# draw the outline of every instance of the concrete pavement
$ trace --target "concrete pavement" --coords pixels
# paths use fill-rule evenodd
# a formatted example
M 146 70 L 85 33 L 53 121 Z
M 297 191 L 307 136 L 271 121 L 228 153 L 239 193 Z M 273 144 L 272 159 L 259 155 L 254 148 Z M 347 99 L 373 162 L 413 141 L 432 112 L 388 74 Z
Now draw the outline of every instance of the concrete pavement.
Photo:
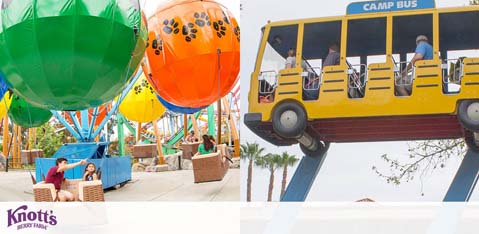
M 139 172 L 132 173 L 132 180 L 124 186 L 120 188 L 105 191 L 105 200 L 108 201 L 202 201 L 239 201 L 240 185 L 240 169 L 230 169 L 222 181 L 195 184 L 192 170 L 169 171 L 157 173 Z M 0 201 L 33 201 L 32 184 L 28 171 L 11 171 L 9 172 L 0 172 Z

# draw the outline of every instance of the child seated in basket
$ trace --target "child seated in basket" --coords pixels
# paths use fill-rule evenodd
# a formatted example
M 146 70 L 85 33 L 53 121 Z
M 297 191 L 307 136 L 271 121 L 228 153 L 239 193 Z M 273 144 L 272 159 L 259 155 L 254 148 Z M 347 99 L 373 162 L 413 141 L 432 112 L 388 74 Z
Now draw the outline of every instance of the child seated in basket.
M 213 153 L 216 151 L 215 143 L 210 140 L 210 136 L 205 134 L 205 135 L 202 136 L 203 142 L 203 143 L 199 145 L 198 150 L 199 154 L 201 155 Z
M 98 176 L 96 172 L 96 167 L 94 163 L 88 163 L 85 168 L 85 171 L 83 177 L 83 181 L 89 181 L 98 180 Z
M 57 200 L 64 202 L 65 201 L 74 201 L 74 195 L 70 192 L 66 190 L 61 189 L 62 182 L 66 185 L 70 185 L 70 181 L 64 178 L 64 171 L 76 167 L 80 165 L 85 165 L 87 161 L 83 160 L 75 163 L 68 164 L 66 158 L 61 157 L 56 159 L 56 165 L 50 168 L 45 179 L 45 183 L 53 183 L 57 192 Z

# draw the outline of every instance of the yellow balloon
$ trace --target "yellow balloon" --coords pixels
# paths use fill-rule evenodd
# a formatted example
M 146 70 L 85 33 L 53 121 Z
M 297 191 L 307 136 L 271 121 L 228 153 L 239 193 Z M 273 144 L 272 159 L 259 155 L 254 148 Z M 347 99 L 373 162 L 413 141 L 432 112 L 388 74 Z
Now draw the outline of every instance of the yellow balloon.
M 148 82 L 145 75 L 141 73 L 141 76 L 135 83 L 133 87 L 125 97 L 119 107 L 120 113 L 124 115 L 128 119 L 133 121 L 142 122 L 150 122 L 156 120 L 162 116 L 166 109 L 160 102 L 157 97 L 152 86 Z
M 2 99 L 0 101 L 0 118 L 3 118 L 7 113 L 11 103 L 11 96 L 13 95 L 9 95 L 9 92 L 6 92 Z

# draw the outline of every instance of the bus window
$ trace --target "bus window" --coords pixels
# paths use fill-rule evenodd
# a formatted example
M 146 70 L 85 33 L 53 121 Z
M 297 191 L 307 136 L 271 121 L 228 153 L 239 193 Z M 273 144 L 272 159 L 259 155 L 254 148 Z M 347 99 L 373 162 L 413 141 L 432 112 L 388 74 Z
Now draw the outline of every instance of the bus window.
M 445 93 L 456 93 L 460 92 L 460 87 L 463 76 L 464 66 L 463 59 L 469 57 L 479 57 L 479 33 L 477 33 L 477 22 L 479 22 L 479 12 L 475 11 L 470 12 L 446 13 L 439 13 L 439 30 L 441 34 L 439 38 L 439 50 L 441 55 L 442 65 L 443 91 Z
M 261 67 L 258 79 L 259 81 L 259 102 L 270 102 L 274 101 L 274 93 L 278 80 L 278 71 L 284 69 L 288 55 L 288 50 L 296 48 L 298 27 L 297 25 L 290 25 L 286 26 L 281 26 L 271 27 L 266 43 L 261 64 Z
M 364 97 L 367 80 L 367 60 L 368 56 L 382 55 L 386 55 L 386 17 L 378 17 L 380 18 L 360 19 L 356 19 L 348 20 L 347 50 L 346 53 L 347 61 L 346 61 L 349 68 L 348 72 L 349 78 L 348 80 L 349 84 L 349 98 L 360 98 Z M 351 57 L 358 57 L 360 62 L 350 60 Z
M 330 22 L 305 23 L 304 28 L 302 51 L 303 79 L 303 100 L 317 100 L 319 96 L 319 90 L 321 82 L 322 69 L 325 59 L 330 51 L 330 47 L 334 46 L 338 47 L 340 43 L 341 39 L 341 21 L 334 21 Z M 339 63 L 335 64 L 328 64 L 331 65 L 339 65 Z M 339 62 L 339 53 L 338 56 L 337 62 Z M 336 52 L 340 52 L 338 48 Z
M 401 55 L 399 54 L 393 54 L 392 57 L 392 61 L 394 65 L 394 69 L 393 67 L 394 72 L 396 85 L 404 85 L 406 84 L 400 82 L 404 82 L 404 80 L 401 80 L 402 71 L 406 68 L 407 62 L 408 61 L 409 61 L 413 58 L 414 54 L 415 53 L 406 53 L 406 57 L 403 62 L 399 62 L 401 61 Z
M 393 54 L 399 54 L 399 60 L 395 61 L 397 69 L 399 67 L 399 78 L 398 76 L 395 82 L 396 86 L 396 91 L 400 89 L 408 91 L 407 92 L 396 92 L 397 96 L 407 96 L 406 93 L 409 95 L 413 92 L 412 87 L 413 80 L 414 78 L 413 69 L 406 71 L 407 66 L 412 57 L 408 59 L 408 53 L 414 54 L 416 47 L 416 38 L 420 35 L 424 35 L 428 38 L 428 42 L 432 47 L 433 43 L 433 14 L 423 14 L 421 15 L 415 15 L 397 16 L 393 17 L 393 38 L 392 43 L 393 47 L 392 50 Z

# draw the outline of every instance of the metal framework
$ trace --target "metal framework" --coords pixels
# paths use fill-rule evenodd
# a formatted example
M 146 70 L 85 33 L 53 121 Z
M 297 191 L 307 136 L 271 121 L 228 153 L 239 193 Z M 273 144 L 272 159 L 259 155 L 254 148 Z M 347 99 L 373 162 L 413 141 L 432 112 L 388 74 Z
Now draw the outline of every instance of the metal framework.
M 66 112 L 72 120 L 72 124 L 68 123 L 68 121 L 63 117 L 59 111 L 50 110 L 52 113 L 66 128 L 79 142 L 92 142 L 101 132 L 101 131 L 113 114 L 117 112 L 119 106 L 127 94 L 131 89 L 140 76 L 143 72 L 141 68 L 137 72 L 134 77 L 120 95 L 117 101 L 113 104 L 111 109 L 108 112 L 105 117 L 97 127 L 98 128 L 94 129 L 95 122 L 98 115 L 98 111 L 99 107 L 94 108 L 92 117 L 89 122 L 88 117 L 89 113 L 87 109 L 80 111 L 81 121 L 78 119 L 74 112 L 70 111 Z
M 479 179 L 479 152 L 475 152 L 469 148 L 443 200 L 445 202 L 468 202 Z M 314 157 L 304 156 L 301 160 L 281 200 L 285 202 L 292 202 L 305 201 L 310 190 L 326 156 L 326 154 L 319 157 Z

